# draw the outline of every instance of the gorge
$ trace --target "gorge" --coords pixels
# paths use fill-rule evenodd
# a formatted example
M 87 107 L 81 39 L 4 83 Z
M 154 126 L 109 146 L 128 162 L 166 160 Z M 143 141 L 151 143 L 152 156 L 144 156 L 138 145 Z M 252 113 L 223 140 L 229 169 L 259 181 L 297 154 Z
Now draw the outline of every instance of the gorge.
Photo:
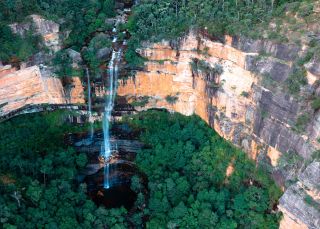
M 71 226 L 75 224 L 88 228 L 200 228 L 320 228 L 319 188 L 320 174 L 319 154 L 320 146 L 319 79 L 320 75 L 319 42 L 320 27 L 317 21 L 320 10 L 319 1 L 304 2 L 271 1 L 272 4 L 251 1 L 253 5 L 239 1 L 232 7 L 222 1 L 200 3 L 181 1 L 138 1 L 134 7 L 132 1 L 85 1 L 73 6 L 84 15 L 70 21 L 51 20 L 35 14 L 28 18 L 34 22 L 35 32 L 42 39 L 47 50 L 34 53 L 26 60 L 20 52 L 11 59 L 0 53 L 0 127 L 4 134 L 0 141 L 1 168 L 0 173 L 1 199 L 0 223 L 6 228 L 13 226 L 20 228 L 35 212 L 40 216 L 40 210 L 50 205 L 47 213 L 52 222 L 41 220 L 41 225 Z M 240 31 L 251 17 L 242 13 L 249 9 L 259 9 L 269 16 L 252 14 L 264 23 L 251 20 L 253 33 L 263 33 L 258 38 L 246 31 Z M 230 21 L 221 28 L 212 21 L 236 8 L 238 24 Z M 71 216 L 62 217 L 49 195 L 55 196 L 56 201 L 70 202 Z M 9 24 L 13 33 L 28 36 L 25 31 L 32 26 L 26 21 Z M 40 218 L 35 217 L 27 224 L 30 228 Z M 19 214 L 17 225 L 12 219 Z M 37 162 L 31 170 L 30 161 Z M 18 153 L 9 157 L 14 150 Z M 262 10 L 272 10 L 270 14 Z

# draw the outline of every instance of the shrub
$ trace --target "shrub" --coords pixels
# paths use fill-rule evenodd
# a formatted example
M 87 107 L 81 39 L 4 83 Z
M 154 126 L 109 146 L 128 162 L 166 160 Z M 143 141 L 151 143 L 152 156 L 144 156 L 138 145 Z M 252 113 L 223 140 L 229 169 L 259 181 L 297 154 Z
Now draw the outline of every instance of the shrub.
M 313 100 L 311 105 L 314 110 L 318 110 L 320 107 L 320 98 L 315 98 L 317 99 Z
M 242 91 L 240 95 L 247 98 L 249 97 L 249 93 L 245 91 Z
M 172 105 L 176 103 L 178 99 L 178 96 L 177 95 L 171 96 L 173 95 L 167 95 L 165 98 L 165 99 L 168 103 Z
M 291 73 L 286 81 L 289 92 L 290 93 L 294 95 L 298 94 L 300 91 L 300 87 L 305 85 L 307 84 L 306 71 L 304 67 L 302 66 L 295 66 L 293 69 L 292 73 Z
M 296 131 L 299 132 L 299 133 L 304 131 L 306 126 L 310 119 L 310 115 L 308 114 L 303 114 L 301 115 L 297 118 L 297 120 L 295 126 L 292 128 Z
M 149 101 L 149 98 L 151 97 L 147 96 L 142 96 L 144 97 L 140 97 L 136 99 L 136 100 L 131 103 L 132 106 L 144 107 Z

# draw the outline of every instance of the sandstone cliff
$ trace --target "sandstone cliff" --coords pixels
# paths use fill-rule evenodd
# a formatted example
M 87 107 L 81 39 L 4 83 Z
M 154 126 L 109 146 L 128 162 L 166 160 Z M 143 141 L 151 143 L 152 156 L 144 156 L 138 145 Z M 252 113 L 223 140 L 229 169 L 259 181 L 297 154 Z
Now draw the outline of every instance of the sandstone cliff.
M 0 116 L 3 116 L 10 112 L 31 104 L 67 104 L 84 103 L 84 94 L 80 79 L 76 77 L 72 79 L 72 82 L 70 92 L 66 93 L 63 87 L 60 79 L 49 76 L 42 75 L 38 66 L 34 66 L 17 71 L 14 69 L 7 67 L 0 69 Z
M 205 37 L 191 33 L 181 41 L 178 48 L 168 42 L 154 44 L 147 44 L 139 52 L 148 59 L 145 70 L 137 72 L 136 76 L 122 83 L 118 90 L 118 94 L 127 97 L 129 101 L 140 102 L 138 109 L 159 108 L 164 108 L 182 113 L 186 115 L 197 114 L 210 124 L 219 134 L 244 150 L 254 159 L 271 171 L 276 181 L 285 188 L 289 186 L 289 182 L 294 182 L 296 176 L 302 168 L 303 162 L 311 158 L 314 151 L 319 149 L 318 139 L 320 132 L 320 113 L 311 109 L 309 97 L 317 93 L 318 81 L 320 77 L 318 70 L 319 63 L 316 59 L 306 65 L 308 83 L 302 89 L 300 94 L 295 96 L 290 95 L 286 88 L 287 81 L 292 73 L 295 62 L 304 54 L 305 50 L 296 45 L 285 45 L 263 40 L 255 40 L 226 37 L 226 43 L 215 42 Z M 192 66 L 195 60 L 199 61 L 203 60 L 214 69 L 218 66 L 223 69 L 222 74 L 216 75 L 209 74 Z M 281 202 L 283 212 L 291 211 L 290 204 L 284 204 L 288 199 Z M 308 120 L 304 119 L 303 128 L 297 128 L 302 116 L 308 112 Z M 283 158 L 290 158 L 290 162 L 283 160 Z M 306 222 L 302 222 L 303 225 L 311 225 Z M 305 217 L 299 220 L 305 221 Z M 296 218 L 298 214 L 293 214 Z

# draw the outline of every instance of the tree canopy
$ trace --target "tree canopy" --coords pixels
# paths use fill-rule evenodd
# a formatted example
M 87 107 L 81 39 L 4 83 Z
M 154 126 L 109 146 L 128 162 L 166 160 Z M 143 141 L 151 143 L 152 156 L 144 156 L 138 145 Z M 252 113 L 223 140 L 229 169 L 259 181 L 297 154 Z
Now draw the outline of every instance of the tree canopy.
M 133 128 L 143 129 L 141 140 L 148 146 L 137 154 L 136 162 L 140 169 L 148 176 L 150 196 L 144 213 L 149 219 L 146 224 L 147 228 L 254 228 L 278 228 L 279 215 L 273 212 L 273 208 L 276 204 L 281 192 L 264 171 L 260 170 L 244 153 L 234 147 L 219 136 L 205 123 L 197 116 L 187 117 L 182 115 L 156 111 L 140 112 L 139 114 L 127 120 Z M 233 169 L 232 174 L 227 174 L 227 169 L 231 165 Z

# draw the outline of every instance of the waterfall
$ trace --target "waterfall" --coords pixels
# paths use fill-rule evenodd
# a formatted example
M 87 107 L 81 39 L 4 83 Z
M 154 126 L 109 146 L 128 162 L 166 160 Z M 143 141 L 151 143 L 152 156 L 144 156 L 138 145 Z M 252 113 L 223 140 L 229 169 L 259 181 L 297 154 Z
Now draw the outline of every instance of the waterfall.
M 101 152 L 101 156 L 105 162 L 106 164 L 104 170 L 105 174 L 104 175 L 104 188 L 108 188 L 110 187 L 109 176 L 109 163 L 108 161 L 111 155 L 113 150 L 110 143 L 110 121 L 115 99 L 117 87 L 118 71 L 118 67 L 119 61 L 121 57 L 121 48 L 118 52 L 114 50 L 113 50 L 111 59 L 109 63 L 108 68 L 109 82 L 108 93 L 105 98 L 106 98 L 103 119 L 103 126 L 104 140 Z
M 107 163 L 104 168 L 104 188 L 106 189 L 110 188 L 110 184 L 109 173 L 110 175 L 109 167 L 110 167 L 109 163 Z
M 90 133 L 90 140 L 94 139 L 93 138 L 94 129 L 93 131 L 92 113 L 92 106 L 91 95 L 91 91 L 90 76 L 88 68 L 86 68 L 87 83 L 88 91 L 88 113 L 90 128 L 89 135 Z

